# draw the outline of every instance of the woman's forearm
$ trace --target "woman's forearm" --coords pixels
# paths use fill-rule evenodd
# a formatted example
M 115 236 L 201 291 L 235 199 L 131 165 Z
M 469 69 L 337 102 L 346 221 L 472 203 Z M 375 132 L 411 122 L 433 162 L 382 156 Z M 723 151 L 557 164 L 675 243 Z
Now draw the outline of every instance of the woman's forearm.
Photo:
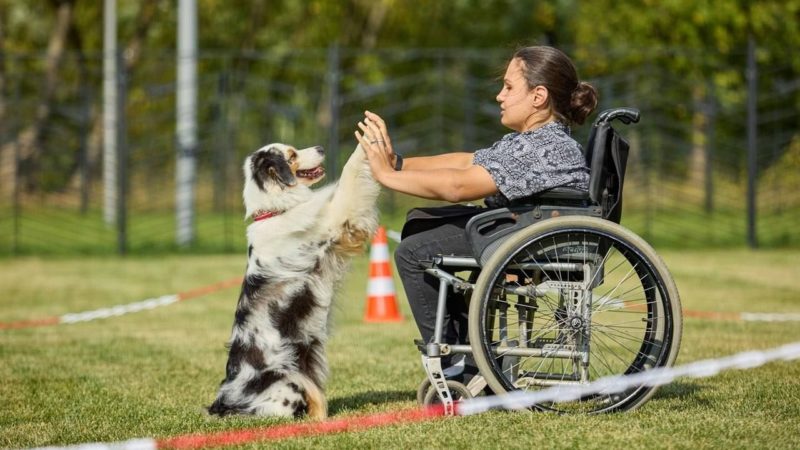
M 422 170 L 406 170 L 405 165 L 402 171 L 383 171 L 378 178 L 379 183 L 388 188 L 393 190 L 422 198 L 455 202 L 480 199 L 497 192 L 497 188 L 491 176 L 481 167 L 471 165 L 467 168 L 455 169 L 451 168 Z
M 472 165 L 473 157 L 473 153 L 463 152 L 457 152 L 431 156 L 409 157 L 403 157 L 403 163 L 402 170 L 426 170 L 445 169 L 449 168 L 454 169 L 462 169 L 467 168 Z

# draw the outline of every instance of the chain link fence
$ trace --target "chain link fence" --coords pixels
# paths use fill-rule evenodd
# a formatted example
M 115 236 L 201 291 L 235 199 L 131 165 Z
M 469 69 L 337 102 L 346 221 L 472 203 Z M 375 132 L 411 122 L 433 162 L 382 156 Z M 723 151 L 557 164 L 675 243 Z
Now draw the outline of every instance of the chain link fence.
M 285 142 L 301 147 L 321 144 L 327 148 L 329 174 L 337 174 L 355 144 L 353 133 L 366 108 L 382 115 L 388 123 L 396 150 L 408 156 L 484 148 L 508 132 L 500 124 L 496 97 L 508 50 L 430 49 L 357 50 L 333 47 L 325 49 L 279 50 L 258 53 L 202 52 L 198 59 L 198 144 L 193 156 L 197 166 L 192 241 L 184 246 L 177 243 L 176 194 L 176 97 L 175 54 L 148 53 L 115 80 L 121 104 L 117 126 L 118 143 L 111 186 L 103 162 L 102 55 L 71 55 L 60 61 L 57 72 L 44 55 L 4 55 L 0 75 L 0 255 L 88 254 L 241 251 L 244 247 L 241 165 L 245 155 L 269 142 Z M 795 231 L 800 215 L 800 80 L 791 66 L 760 68 L 743 52 L 740 65 L 710 69 L 704 77 L 667 72 L 653 64 L 635 61 L 599 71 L 578 57 L 579 72 L 599 89 L 602 109 L 629 105 L 641 109 L 642 121 L 621 131 L 632 143 L 622 223 L 657 246 L 691 247 L 728 246 L 798 247 L 800 235 Z M 408 206 L 425 204 L 387 193 L 381 203 L 383 219 L 398 224 Z M 752 82 L 739 91 L 720 90 L 719 73 Z M 589 125 L 574 129 L 575 138 L 585 143 Z M 677 50 L 688 61 L 703 56 Z M 104 202 L 104 194 L 113 192 L 112 202 Z

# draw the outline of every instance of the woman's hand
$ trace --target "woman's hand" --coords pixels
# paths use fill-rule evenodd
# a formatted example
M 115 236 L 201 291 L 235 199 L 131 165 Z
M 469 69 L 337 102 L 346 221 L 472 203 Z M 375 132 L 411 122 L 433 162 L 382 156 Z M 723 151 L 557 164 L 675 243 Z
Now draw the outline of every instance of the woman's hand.
M 380 182 L 383 174 L 393 171 L 396 157 L 393 151 L 390 139 L 384 121 L 376 114 L 366 111 L 365 114 L 365 119 L 357 124 L 362 132 L 355 131 L 355 137 L 362 146 L 365 152 L 375 179 Z

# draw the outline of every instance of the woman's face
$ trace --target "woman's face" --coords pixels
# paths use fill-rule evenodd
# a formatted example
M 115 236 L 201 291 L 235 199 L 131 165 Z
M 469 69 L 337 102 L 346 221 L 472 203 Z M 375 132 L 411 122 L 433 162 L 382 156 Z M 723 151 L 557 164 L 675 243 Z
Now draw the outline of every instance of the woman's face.
M 503 83 L 503 87 L 495 99 L 500 103 L 501 113 L 501 123 L 505 126 L 516 131 L 524 131 L 526 127 L 526 122 L 537 110 L 534 106 L 534 98 L 535 94 L 533 90 L 528 89 L 527 83 L 523 75 L 521 62 L 518 58 L 514 58 L 509 64 L 505 73 Z

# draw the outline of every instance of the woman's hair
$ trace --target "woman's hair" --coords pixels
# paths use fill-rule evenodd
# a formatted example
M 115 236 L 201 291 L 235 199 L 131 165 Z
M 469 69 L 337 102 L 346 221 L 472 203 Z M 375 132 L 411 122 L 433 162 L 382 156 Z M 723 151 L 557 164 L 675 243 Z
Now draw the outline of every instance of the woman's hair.
M 531 46 L 518 49 L 511 59 L 518 58 L 522 63 L 522 70 L 529 89 L 542 85 L 548 89 L 551 109 L 559 120 L 568 124 L 574 124 L 581 125 L 596 107 L 598 102 L 598 97 L 595 88 L 588 83 L 579 81 L 576 69 L 571 60 L 562 52 L 556 48 L 545 46 Z

